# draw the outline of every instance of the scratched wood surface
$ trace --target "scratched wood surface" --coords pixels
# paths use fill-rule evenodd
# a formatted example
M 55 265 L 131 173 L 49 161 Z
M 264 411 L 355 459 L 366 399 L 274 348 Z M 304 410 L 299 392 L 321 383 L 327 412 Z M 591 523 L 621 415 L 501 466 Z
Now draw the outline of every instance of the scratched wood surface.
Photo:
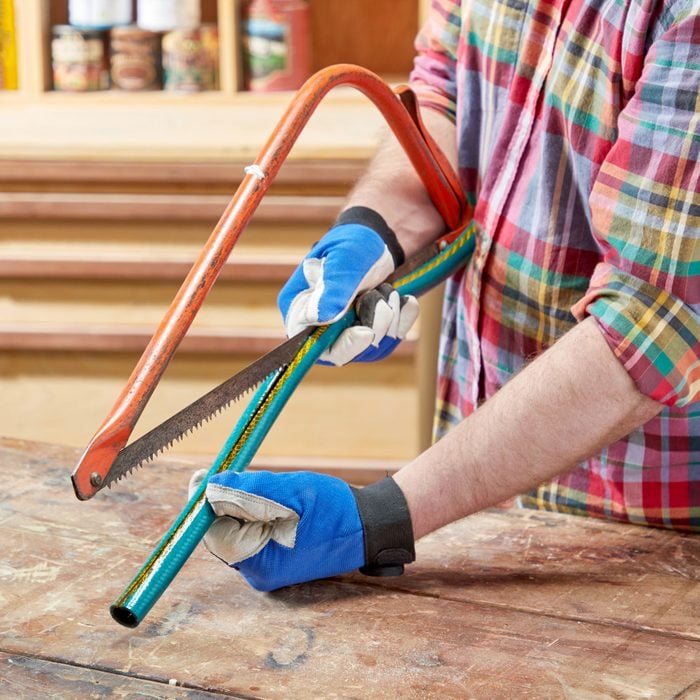
M 140 627 L 129 631 L 112 622 L 107 609 L 181 508 L 192 464 L 164 461 L 141 471 L 136 478 L 83 504 L 74 499 L 68 478 L 78 455 L 73 449 L 0 438 L 0 542 L 0 693 L 15 698 L 135 697 L 340 698 L 700 698 L 700 538 L 561 515 L 512 510 L 492 511 L 463 520 L 418 543 L 418 561 L 402 579 L 378 580 L 352 575 L 268 594 L 256 593 L 200 548 Z
M 221 694 L 194 690 L 175 686 L 165 685 L 161 682 L 139 679 L 110 672 L 47 660 L 37 657 L 7 654 L 0 652 L 0 678 L 2 682 L 0 693 L 3 698 L 67 698 L 79 700 L 104 697 L 137 700 L 155 699 L 164 700 L 216 700 Z

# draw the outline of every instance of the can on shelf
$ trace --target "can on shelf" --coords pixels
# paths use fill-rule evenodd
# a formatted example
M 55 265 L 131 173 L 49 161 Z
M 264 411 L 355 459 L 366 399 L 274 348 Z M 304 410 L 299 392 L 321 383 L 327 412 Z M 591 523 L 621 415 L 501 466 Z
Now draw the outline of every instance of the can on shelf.
M 143 29 L 156 32 L 165 32 L 177 29 L 192 28 L 198 26 L 201 21 L 201 11 L 200 0 L 138 0 L 137 7 L 137 25 Z
M 159 34 L 142 29 L 134 25 L 123 27 L 114 27 L 110 32 L 110 73 L 112 85 L 117 88 L 130 91 L 140 91 L 157 90 L 162 87 L 162 72 L 161 39 Z
M 76 26 L 97 29 L 108 29 L 113 26 L 130 24 L 133 20 L 132 11 L 132 0 L 69 0 L 69 24 Z
M 107 89 L 109 81 L 106 57 L 104 32 L 92 29 L 81 29 L 68 25 L 55 25 L 52 29 L 52 39 L 51 48 L 54 90 L 62 91 L 85 92 Z
M 218 31 L 215 25 L 206 24 L 195 28 L 174 30 L 164 35 L 162 44 L 163 52 L 164 90 L 193 92 L 219 89 L 219 55 Z
M 298 89 L 310 74 L 310 11 L 308 3 L 301 0 L 247 0 L 242 6 L 242 29 L 244 85 L 247 90 L 259 92 Z

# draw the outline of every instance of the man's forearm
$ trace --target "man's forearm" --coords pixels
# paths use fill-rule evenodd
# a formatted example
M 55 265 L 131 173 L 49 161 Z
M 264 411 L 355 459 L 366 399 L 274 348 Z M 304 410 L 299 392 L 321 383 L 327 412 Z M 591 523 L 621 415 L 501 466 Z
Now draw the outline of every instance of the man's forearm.
M 408 499 L 416 538 L 420 537 L 448 523 L 523 492 L 567 471 L 659 413 L 662 406 L 641 394 L 606 343 L 592 318 L 576 326 L 549 350 L 525 368 L 502 389 L 439 442 L 397 473 L 395 479 Z M 444 231 L 444 222 L 433 207 L 417 174 L 394 138 L 386 138 L 369 169 L 351 193 L 346 206 L 365 205 L 377 210 L 395 232 L 408 256 Z M 456 128 L 446 117 L 430 109 L 421 114 L 430 132 L 455 168 L 457 163 Z
M 655 416 L 663 406 L 640 393 L 601 335 L 594 321 L 589 318 L 572 329 L 551 348 L 523 370 L 444 438 L 398 472 L 394 477 L 408 499 L 416 539 L 450 522 L 498 503 L 565 472 Z
M 435 210 L 419 177 L 400 145 L 392 135 L 387 135 L 367 171 L 351 192 L 346 203 L 346 208 L 358 205 L 369 207 L 380 213 L 397 235 L 406 255 L 410 255 L 429 243 L 444 231 L 444 223 L 439 213 Z M 456 141 L 456 132 L 454 124 L 441 114 L 433 110 L 424 110 L 422 117 L 426 126 L 455 169 L 457 158 Z

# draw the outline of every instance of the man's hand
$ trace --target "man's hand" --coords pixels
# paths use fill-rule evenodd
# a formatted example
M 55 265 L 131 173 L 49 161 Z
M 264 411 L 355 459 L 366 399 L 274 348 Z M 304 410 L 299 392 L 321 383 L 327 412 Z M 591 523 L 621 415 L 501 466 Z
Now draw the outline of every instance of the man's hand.
M 259 472 L 242 473 L 225 472 L 209 478 L 205 495 L 218 517 L 205 537 L 205 543 L 213 554 L 238 570 L 255 589 L 267 591 L 302 582 L 329 577 L 357 569 L 370 575 L 394 575 L 403 572 L 403 565 L 415 559 L 411 521 L 402 492 L 390 477 L 363 489 L 353 489 L 340 479 L 310 472 L 279 473 Z M 194 473 L 190 483 L 190 494 L 194 493 L 207 472 Z
M 378 287 L 403 261 L 403 252 L 394 234 L 379 214 L 365 207 L 354 207 L 342 213 L 334 227 L 314 246 L 280 292 L 278 301 L 288 335 L 293 336 L 305 327 L 329 324 L 339 319 L 350 307 L 358 295 Z M 321 363 L 342 365 L 352 361 L 375 361 L 388 355 L 404 337 L 417 317 L 418 303 L 412 296 L 402 298 L 389 287 L 378 293 L 372 292 L 364 298 L 358 308 L 358 324 L 344 331 L 334 345 L 321 356 Z

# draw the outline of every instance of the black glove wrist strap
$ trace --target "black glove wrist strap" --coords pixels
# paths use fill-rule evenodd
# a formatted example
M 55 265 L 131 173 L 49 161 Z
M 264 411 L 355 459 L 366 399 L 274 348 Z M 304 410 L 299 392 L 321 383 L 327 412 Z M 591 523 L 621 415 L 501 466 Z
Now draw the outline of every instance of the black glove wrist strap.
M 380 481 L 361 489 L 351 488 L 356 501 L 364 533 L 365 557 L 365 565 L 359 569 L 361 573 L 374 576 L 390 576 L 403 574 L 404 565 L 415 561 L 415 551 L 412 524 L 410 514 L 403 492 L 390 476 Z
M 347 224 L 357 224 L 366 226 L 374 231 L 382 238 L 386 245 L 394 260 L 395 268 L 398 268 L 405 260 L 405 255 L 403 250 L 394 231 L 388 225 L 383 217 L 377 212 L 369 207 L 361 206 L 355 206 L 347 209 L 341 213 L 333 225 L 336 226 Z

